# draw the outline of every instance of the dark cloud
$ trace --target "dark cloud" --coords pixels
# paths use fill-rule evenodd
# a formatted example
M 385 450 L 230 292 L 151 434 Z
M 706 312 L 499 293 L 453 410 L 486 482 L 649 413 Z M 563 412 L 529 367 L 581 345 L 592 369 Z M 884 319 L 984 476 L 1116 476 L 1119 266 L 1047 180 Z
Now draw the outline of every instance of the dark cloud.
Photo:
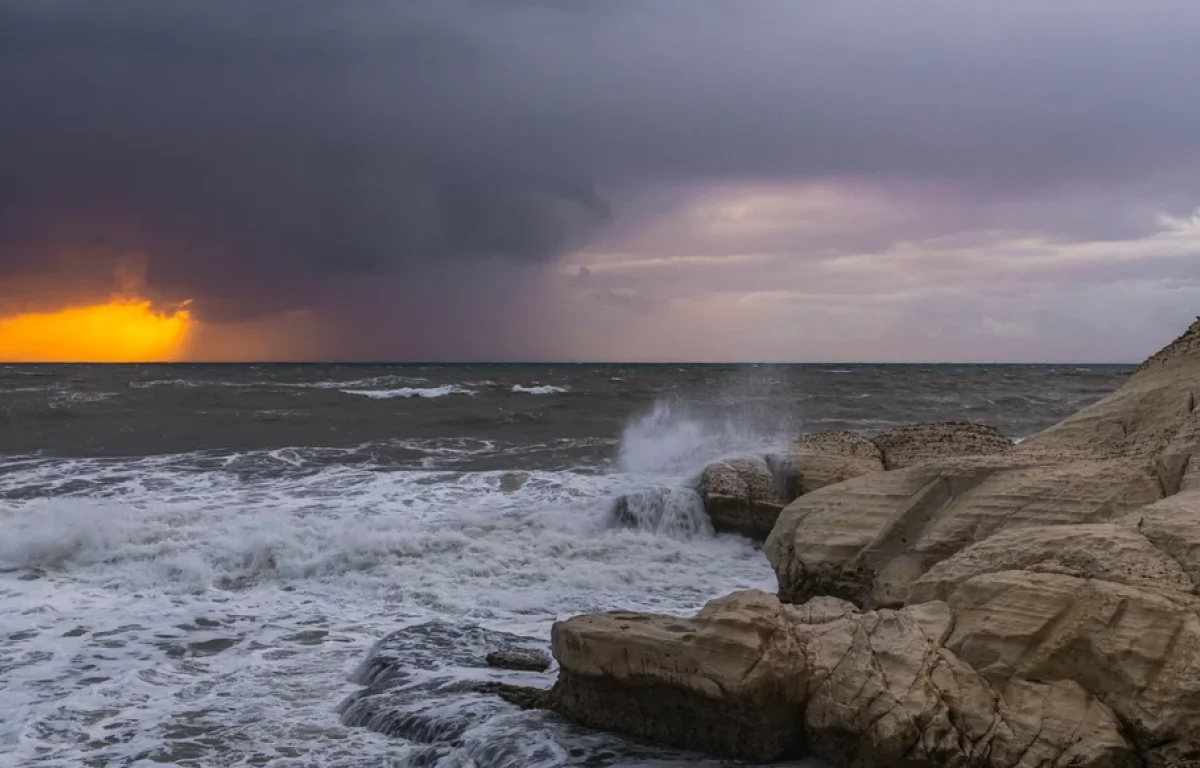
M 475 317 L 518 316 L 530 282 L 524 269 L 488 269 L 487 300 L 459 303 L 451 320 L 447 301 L 480 264 L 537 264 L 687 198 L 689 187 L 717 182 L 794 181 L 923 186 L 938 191 L 921 221 L 866 240 L 884 249 L 890 237 L 993 226 L 1076 238 L 1130 236 L 1152 230 L 1157 213 L 1190 211 L 1200 199 L 1200 101 L 1188 97 L 1191 75 L 1200 69 L 1200 7 L 1189 0 L 1131 3 L 1114 0 L 806 3 L 794 0 L 545 2 L 509 0 L 212 0 L 165 3 L 152 0 L 0 0 L 0 281 L 29 295 L 43 275 L 101 292 L 112 287 L 113 265 L 133 260 L 151 295 L 167 300 L 191 297 L 201 317 L 233 319 L 300 308 L 327 309 L 345 322 L 349 338 L 383 317 L 428 318 L 427 328 L 373 348 L 398 355 L 435 345 L 459 322 L 472 344 L 502 344 L 512 321 L 469 330 L 472 306 L 491 307 Z M 369 309 L 330 283 L 356 284 L 365 277 L 405 287 L 401 301 L 373 292 Z M 637 309 L 643 301 L 603 288 L 597 300 Z

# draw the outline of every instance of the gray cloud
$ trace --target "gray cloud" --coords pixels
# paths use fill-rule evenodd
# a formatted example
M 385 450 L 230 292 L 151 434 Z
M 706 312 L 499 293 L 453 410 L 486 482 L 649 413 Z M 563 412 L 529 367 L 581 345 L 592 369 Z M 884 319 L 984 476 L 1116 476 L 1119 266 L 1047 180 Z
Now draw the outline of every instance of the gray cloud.
M 418 354 L 446 342 L 521 354 L 520 307 L 530 300 L 528 270 L 495 263 L 542 264 L 584 243 L 624 238 L 654 216 L 692 199 L 692 189 L 721 182 L 806 182 L 922 190 L 914 197 L 919 213 L 876 232 L 835 231 L 822 246 L 884 250 L 897 239 L 996 228 L 1077 240 L 1139 236 L 1155 229 L 1158 213 L 1191 211 L 1200 199 L 1200 102 L 1187 97 L 1190 74 L 1200 70 L 1200 7 L 1189 0 L 958 3 L 944 0 L 911 3 L 676 0 L 555 3 L 511 0 L 198 1 L 181 3 L 0 0 L 0 268 L 0 285 L 29 286 L 46 274 L 107 291 L 113 264 L 134 254 L 149 292 L 165 299 L 194 298 L 201 317 L 232 319 L 299 308 L 319 308 L 339 320 L 365 356 Z M 643 307 L 641 294 L 605 286 L 594 297 L 603 303 Z M 408 340 L 382 339 L 366 325 L 404 317 Z M 354 289 L 367 276 L 399 293 Z M 488 263 L 486 285 L 463 275 Z M 756 239 L 745 247 L 782 246 Z

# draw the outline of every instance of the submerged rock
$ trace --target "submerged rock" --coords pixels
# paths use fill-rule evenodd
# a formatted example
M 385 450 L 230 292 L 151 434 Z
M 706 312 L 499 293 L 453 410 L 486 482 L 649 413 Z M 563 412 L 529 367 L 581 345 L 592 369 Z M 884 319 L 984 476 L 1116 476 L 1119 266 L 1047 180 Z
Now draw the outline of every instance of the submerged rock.
M 545 689 L 494 682 L 485 682 L 478 685 L 473 689 L 480 693 L 495 695 L 508 702 L 523 709 L 549 709 L 549 691 Z
M 362 728 L 428 745 L 451 745 L 462 739 L 464 734 L 494 718 L 506 705 L 498 698 L 480 693 L 506 693 L 516 699 L 508 685 L 494 679 L 498 672 L 482 666 L 485 656 L 501 647 L 509 655 L 538 653 L 535 640 L 473 626 L 461 626 L 439 621 L 403 628 L 382 638 L 350 677 L 364 687 L 347 697 L 337 708 L 345 725 Z M 495 686 L 494 690 L 481 690 L 485 683 Z
M 612 507 L 612 517 L 616 526 L 685 539 L 697 536 L 712 536 L 713 528 L 698 492 L 690 488 L 653 488 L 632 492 L 618 497 Z
M 549 656 L 539 651 L 517 650 L 492 651 L 485 658 L 487 665 L 491 667 L 511 670 L 544 672 L 551 666 L 551 660 Z

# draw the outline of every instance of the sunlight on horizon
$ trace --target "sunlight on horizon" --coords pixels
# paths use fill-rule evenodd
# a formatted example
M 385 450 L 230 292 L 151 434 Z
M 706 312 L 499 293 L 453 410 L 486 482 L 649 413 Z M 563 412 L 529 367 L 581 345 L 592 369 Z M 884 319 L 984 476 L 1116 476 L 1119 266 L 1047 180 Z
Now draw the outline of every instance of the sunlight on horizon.
M 194 323 L 186 303 L 168 312 L 156 311 L 148 300 L 117 299 L 105 304 L 69 308 L 56 312 L 23 314 L 0 319 L 0 362 L 172 362 L 180 359 L 187 336 Z

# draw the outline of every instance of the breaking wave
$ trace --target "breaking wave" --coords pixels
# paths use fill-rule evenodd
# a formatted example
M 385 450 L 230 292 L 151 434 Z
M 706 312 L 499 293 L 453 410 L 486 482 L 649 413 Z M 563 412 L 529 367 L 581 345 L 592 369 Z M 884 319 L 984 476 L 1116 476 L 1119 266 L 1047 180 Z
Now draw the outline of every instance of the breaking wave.
M 516 393 L 523 393 L 535 395 L 560 394 L 568 392 L 568 388 L 550 385 L 536 385 L 527 387 L 519 384 L 512 386 L 511 392 Z
M 339 391 L 347 394 L 375 399 L 420 398 L 438 398 L 453 395 L 473 395 L 474 391 L 454 385 L 442 385 L 444 386 L 422 388 L 418 387 L 404 387 L 392 389 L 343 389 Z

